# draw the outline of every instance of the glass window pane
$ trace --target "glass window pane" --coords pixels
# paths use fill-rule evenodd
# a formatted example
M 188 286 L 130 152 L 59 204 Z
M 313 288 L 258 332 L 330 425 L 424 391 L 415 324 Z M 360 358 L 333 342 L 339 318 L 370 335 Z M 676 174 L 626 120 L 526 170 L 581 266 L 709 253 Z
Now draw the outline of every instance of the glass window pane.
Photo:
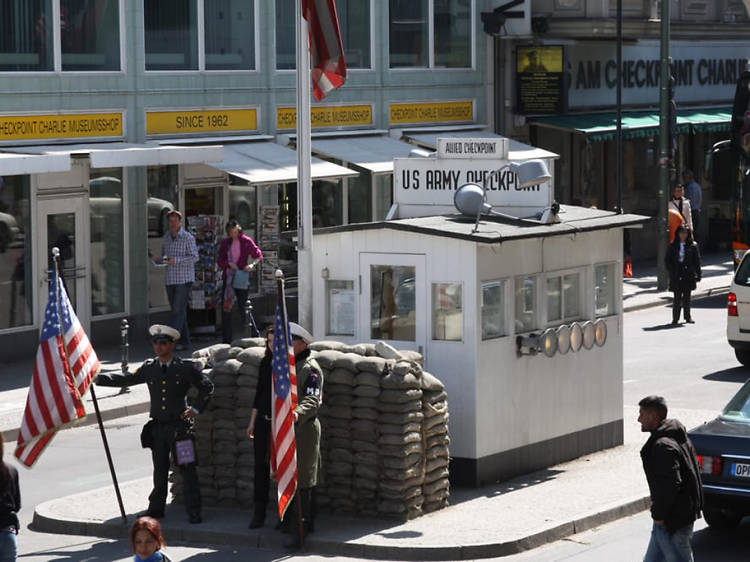
M 614 264 L 602 264 L 595 266 L 595 315 L 598 317 L 611 315 L 615 314 L 615 277 Z
M 343 182 L 340 180 L 317 180 L 313 182 L 312 194 L 313 216 L 313 227 L 318 227 L 339 226 L 343 224 Z
M 462 287 L 460 283 L 432 283 L 432 339 L 446 341 L 461 341 L 463 336 Z
M 197 21 L 197 0 L 144 0 L 145 47 L 146 55 L 146 70 L 198 70 Z
M 546 284 L 547 306 L 547 322 L 562 320 L 562 304 L 561 281 L 560 276 L 547 279 Z
M 565 275 L 563 278 L 564 319 L 572 319 L 578 317 L 580 314 L 579 299 L 579 274 L 577 273 Z
M 92 316 L 124 312 L 124 249 L 123 226 L 123 197 L 124 189 L 122 168 L 117 168 L 90 169 L 89 192 L 90 210 L 91 252 Z
M 276 68 L 280 70 L 296 69 L 296 28 L 295 23 L 296 19 L 295 0 L 276 0 L 275 4 L 276 14 Z
M 371 68 L 370 53 L 370 0 L 337 0 L 336 6 L 347 68 Z
M 389 25 L 390 29 L 389 38 L 390 68 L 406 67 L 428 67 L 429 61 L 428 0 L 389 0 Z
M 177 207 L 178 168 L 175 164 L 171 166 L 153 166 L 147 167 L 147 181 L 148 197 L 147 201 L 148 245 L 148 252 L 155 259 L 160 259 L 162 248 L 162 239 L 167 230 L 167 213 Z M 149 308 L 165 307 L 169 305 L 165 287 L 165 268 L 149 265 Z
M 464 68 L 471 67 L 471 53 L 472 49 L 471 38 L 471 0 L 434 0 L 434 31 L 435 67 Z
M 482 339 L 484 340 L 499 337 L 505 334 L 504 319 L 504 281 L 490 281 L 482 283 L 481 319 L 482 325 Z
M 370 265 L 371 294 L 371 339 L 378 339 L 406 341 L 416 341 L 416 325 L 415 266 Z
M 392 174 L 380 174 L 374 176 L 375 199 L 374 220 L 384 220 L 388 213 L 393 203 L 392 181 Z
M 60 0 L 61 12 L 61 33 L 62 67 L 63 71 L 120 71 L 120 35 L 119 0 L 98 0 L 94 2 L 87 0 Z
M 238 221 L 244 234 L 250 237 L 259 245 L 257 231 L 257 188 L 230 175 L 230 180 L 233 184 L 229 186 L 229 216 L 226 222 L 233 219 Z M 259 284 L 260 276 L 257 272 L 261 269 L 256 269 L 250 277 L 249 294 L 257 294 L 260 289 Z
M 372 220 L 372 175 L 363 171 L 358 177 L 352 177 L 347 179 L 348 187 L 348 223 L 357 223 L 368 222 Z
M 355 336 L 355 301 L 354 282 L 350 281 L 326 280 L 326 287 L 327 311 L 327 320 L 326 335 L 344 335 Z
M 525 277 L 516 279 L 515 308 L 515 329 L 516 333 L 527 332 L 536 328 L 536 281 L 535 277 Z
M 76 244 L 77 238 L 75 213 L 70 213 L 51 213 L 47 215 L 47 242 L 48 270 L 52 270 L 52 249 L 56 247 L 60 250 L 60 275 L 63 285 L 75 310 L 77 304 L 76 277 Z
M 210 70 L 255 70 L 255 43 L 254 0 L 207 0 L 204 4 L 205 38 L 205 69 Z
M 31 261 L 32 238 L 30 228 L 29 202 L 30 194 L 30 175 L 0 177 L 0 312 L 0 329 L 32 325 L 33 321 L 32 293 L 33 291 Z
M 53 59 L 52 0 L 2 0 L 0 4 L 0 71 L 53 71 Z

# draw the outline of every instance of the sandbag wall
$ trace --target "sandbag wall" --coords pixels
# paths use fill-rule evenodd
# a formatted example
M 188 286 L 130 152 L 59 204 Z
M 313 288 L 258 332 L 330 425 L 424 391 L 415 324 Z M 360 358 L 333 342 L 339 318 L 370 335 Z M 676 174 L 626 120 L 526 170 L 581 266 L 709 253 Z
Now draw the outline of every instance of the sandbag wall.
M 388 359 L 378 355 L 375 344 L 349 346 L 336 342 L 317 342 L 311 346 L 324 374 L 323 403 L 319 415 L 322 428 L 321 446 L 322 472 L 317 491 L 318 506 L 321 511 L 408 519 L 445 507 L 449 497 L 448 466 L 449 460 L 448 411 L 447 396 L 442 383 L 421 368 L 421 355 L 413 351 L 398 352 L 380 344 L 378 348 Z M 246 507 L 252 505 L 252 443 L 245 434 L 257 380 L 257 368 L 263 355 L 262 340 L 238 340 L 233 347 L 215 346 L 196 353 L 209 355 L 214 366 L 210 374 L 216 387 L 214 399 L 196 425 L 200 466 L 201 487 L 206 505 L 236 505 Z M 174 474 L 173 494 L 180 491 L 179 480 Z M 235 437 L 235 443 L 228 442 L 231 431 Z M 200 444 L 208 438 L 210 446 Z

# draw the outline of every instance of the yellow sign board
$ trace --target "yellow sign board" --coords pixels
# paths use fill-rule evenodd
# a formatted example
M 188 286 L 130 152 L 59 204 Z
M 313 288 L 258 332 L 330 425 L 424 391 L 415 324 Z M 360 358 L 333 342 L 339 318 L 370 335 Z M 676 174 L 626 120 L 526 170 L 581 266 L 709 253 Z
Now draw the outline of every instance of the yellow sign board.
M 52 139 L 91 138 L 102 137 L 123 137 L 123 116 L 122 112 L 109 113 L 27 115 L 0 116 L 0 142 Z
M 425 123 L 441 123 L 470 121 L 474 120 L 473 109 L 473 101 L 453 101 L 447 102 L 403 103 L 390 103 L 390 125 Z
M 369 126 L 373 124 L 373 113 L 371 105 L 348 105 L 344 106 L 315 106 L 311 108 L 311 128 L 340 127 L 354 127 Z M 277 130 L 295 129 L 297 112 L 295 107 L 278 107 L 277 112 Z
M 146 111 L 146 135 L 183 134 L 254 131 L 258 129 L 257 118 L 257 110 L 253 107 L 243 109 L 190 110 L 180 111 Z

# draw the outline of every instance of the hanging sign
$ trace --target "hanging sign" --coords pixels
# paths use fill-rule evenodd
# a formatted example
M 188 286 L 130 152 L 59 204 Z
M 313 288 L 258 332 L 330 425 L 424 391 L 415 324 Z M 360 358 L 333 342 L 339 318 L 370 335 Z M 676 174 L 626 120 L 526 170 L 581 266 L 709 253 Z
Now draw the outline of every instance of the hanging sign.
M 438 158 L 470 159 L 489 159 L 494 160 L 507 158 L 508 154 L 508 138 L 439 138 L 437 140 L 437 154 Z
M 556 114 L 565 112 L 567 91 L 565 87 L 564 76 L 564 51 L 563 46 L 518 46 L 516 52 L 516 73 L 517 92 L 516 106 L 519 114 Z

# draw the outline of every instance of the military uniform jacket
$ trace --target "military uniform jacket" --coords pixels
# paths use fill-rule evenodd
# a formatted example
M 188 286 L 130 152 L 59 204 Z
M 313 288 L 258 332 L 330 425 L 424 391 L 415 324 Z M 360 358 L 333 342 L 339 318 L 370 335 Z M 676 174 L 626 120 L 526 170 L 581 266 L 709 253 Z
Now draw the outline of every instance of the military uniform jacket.
M 321 404 L 323 389 L 323 372 L 316 360 L 310 357 L 310 350 L 306 350 L 295 357 L 295 361 L 298 401 L 295 411 L 297 418 L 295 425 L 295 434 L 297 450 L 298 480 L 298 486 L 303 489 L 316 486 L 321 463 L 320 454 L 320 447 L 321 427 L 317 415 Z
M 204 410 L 213 392 L 213 383 L 204 375 L 200 372 L 194 363 L 174 357 L 164 373 L 158 359 L 150 359 L 144 362 L 140 368 L 133 373 L 125 374 L 99 374 L 96 380 L 97 385 L 121 387 L 147 383 L 150 395 L 150 417 L 163 422 L 171 422 L 180 420 L 180 416 L 187 408 L 187 393 L 190 387 L 194 386 L 198 391 L 198 395 L 194 402 L 193 407 L 200 412 Z

